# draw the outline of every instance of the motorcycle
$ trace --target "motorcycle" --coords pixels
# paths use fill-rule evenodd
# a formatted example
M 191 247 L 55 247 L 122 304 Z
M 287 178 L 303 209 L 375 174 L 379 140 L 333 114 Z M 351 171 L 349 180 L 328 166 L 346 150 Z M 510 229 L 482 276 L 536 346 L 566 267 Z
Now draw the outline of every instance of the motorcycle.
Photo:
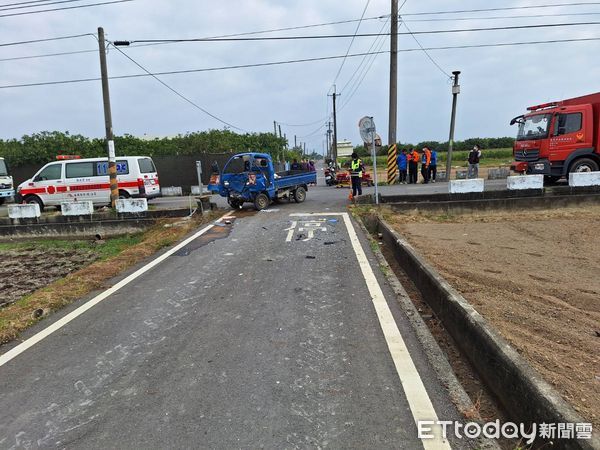
M 332 166 L 330 166 L 326 168 L 324 172 L 326 185 L 329 186 L 335 186 L 337 177 L 335 168 Z

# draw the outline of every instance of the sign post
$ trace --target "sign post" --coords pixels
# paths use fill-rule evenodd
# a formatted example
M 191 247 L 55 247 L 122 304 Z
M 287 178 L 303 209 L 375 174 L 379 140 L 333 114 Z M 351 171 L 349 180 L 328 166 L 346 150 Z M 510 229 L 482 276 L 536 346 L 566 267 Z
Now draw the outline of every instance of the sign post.
M 377 171 L 376 150 L 376 142 L 377 138 L 376 131 L 376 127 L 372 117 L 368 116 L 364 116 L 359 122 L 359 128 L 361 136 L 366 145 L 372 144 L 372 150 L 373 170 L 374 174 L 375 196 L 375 202 L 378 206 L 379 202 L 378 181 Z

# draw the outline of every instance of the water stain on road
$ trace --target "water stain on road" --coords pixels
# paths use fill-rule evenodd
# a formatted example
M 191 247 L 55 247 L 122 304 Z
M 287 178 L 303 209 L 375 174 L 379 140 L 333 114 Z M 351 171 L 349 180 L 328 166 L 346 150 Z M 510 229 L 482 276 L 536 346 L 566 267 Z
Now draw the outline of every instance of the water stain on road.
M 230 234 L 236 221 L 242 218 L 253 216 L 257 211 L 243 210 L 235 211 L 235 216 L 233 216 L 233 210 L 231 216 L 227 217 L 215 224 L 216 225 L 204 234 L 173 254 L 173 256 L 185 257 L 190 255 L 194 251 L 205 246 L 211 242 L 221 239 L 227 238 Z

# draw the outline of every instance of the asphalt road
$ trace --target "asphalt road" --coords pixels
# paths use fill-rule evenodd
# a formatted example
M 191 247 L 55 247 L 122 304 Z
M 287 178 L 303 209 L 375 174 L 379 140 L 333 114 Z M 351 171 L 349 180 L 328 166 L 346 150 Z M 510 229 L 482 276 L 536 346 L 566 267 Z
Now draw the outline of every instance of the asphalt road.
M 393 448 L 420 449 L 415 419 L 434 416 L 445 421 L 459 418 L 446 390 L 438 382 L 419 343 L 380 270 L 365 238 L 351 220 L 332 213 L 343 212 L 348 190 L 319 187 L 309 191 L 306 203 L 275 205 L 265 212 L 238 211 L 232 225 L 218 224 L 82 314 L 7 361 L 0 360 L 0 448 Z M 87 303 L 89 297 L 44 321 L 22 336 L 28 346 L 29 339 Z M 24 349 L 14 344 L 0 348 L 0 353 Z M 453 448 L 467 447 L 467 442 L 450 440 Z M 428 440 L 425 448 L 449 448 L 442 444 L 436 447 Z

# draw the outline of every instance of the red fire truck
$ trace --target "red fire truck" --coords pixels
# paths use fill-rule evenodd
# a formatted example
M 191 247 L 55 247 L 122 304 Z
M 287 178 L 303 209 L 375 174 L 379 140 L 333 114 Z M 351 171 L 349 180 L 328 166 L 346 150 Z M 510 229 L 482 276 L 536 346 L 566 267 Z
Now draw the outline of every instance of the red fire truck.
M 598 171 L 600 167 L 600 92 L 590 95 L 529 107 L 527 113 L 512 119 L 510 125 L 519 124 L 519 129 L 513 152 L 515 161 L 511 166 L 511 170 L 521 173 L 532 174 L 543 174 L 549 182 L 556 181 L 572 172 L 585 172 Z

